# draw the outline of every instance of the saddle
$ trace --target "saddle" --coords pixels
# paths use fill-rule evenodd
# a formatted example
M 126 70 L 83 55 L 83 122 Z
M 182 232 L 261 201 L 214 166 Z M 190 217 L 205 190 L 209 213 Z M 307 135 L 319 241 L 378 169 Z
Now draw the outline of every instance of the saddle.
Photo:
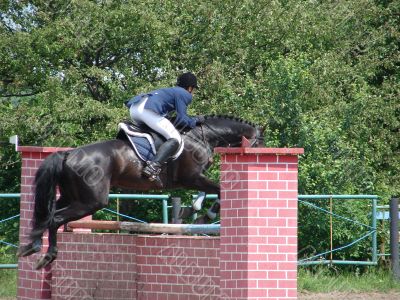
M 145 124 L 141 124 L 135 123 L 129 121 L 125 121 L 118 124 L 118 133 L 116 139 L 127 140 L 139 158 L 145 162 L 153 160 L 157 152 L 157 150 L 166 140 L 163 136 L 153 130 Z M 173 160 L 179 157 L 183 150 L 184 144 L 182 143 L 176 154 L 172 158 Z

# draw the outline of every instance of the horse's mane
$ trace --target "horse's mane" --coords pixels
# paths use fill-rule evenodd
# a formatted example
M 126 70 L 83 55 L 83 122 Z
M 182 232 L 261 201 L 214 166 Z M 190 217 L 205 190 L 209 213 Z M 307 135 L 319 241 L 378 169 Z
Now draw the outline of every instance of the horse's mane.
M 206 120 L 217 119 L 221 120 L 219 119 L 231 120 L 239 122 L 253 127 L 257 127 L 257 125 L 249 121 L 245 120 L 244 119 L 229 115 L 218 115 L 212 114 L 214 115 L 206 115 L 205 118 Z
M 204 116 L 205 120 L 230 120 L 235 121 L 241 123 L 245 125 L 251 126 L 257 129 L 257 125 L 244 119 L 229 115 L 223 115 L 213 114 L 211 115 L 206 115 Z M 185 132 L 189 129 L 186 127 L 179 127 L 178 125 L 177 129 L 182 132 Z M 174 124 L 175 124 L 176 116 L 172 116 L 174 117 L 168 117 L 169 120 Z M 122 122 L 131 125 L 133 124 L 132 120 L 128 119 Z

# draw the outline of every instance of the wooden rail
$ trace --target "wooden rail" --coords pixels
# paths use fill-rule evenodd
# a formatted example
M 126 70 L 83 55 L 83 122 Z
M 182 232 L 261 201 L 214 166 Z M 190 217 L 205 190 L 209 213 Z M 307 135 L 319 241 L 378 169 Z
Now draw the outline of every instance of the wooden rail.
M 220 231 L 220 224 L 208 224 L 204 225 L 196 224 L 172 224 L 150 223 L 125 222 L 113 221 L 104 221 L 93 220 L 89 221 L 76 221 L 68 223 L 68 229 L 78 229 L 76 228 L 84 229 L 107 230 L 124 230 L 133 232 L 152 233 L 160 233 L 183 234 L 218 234 Z

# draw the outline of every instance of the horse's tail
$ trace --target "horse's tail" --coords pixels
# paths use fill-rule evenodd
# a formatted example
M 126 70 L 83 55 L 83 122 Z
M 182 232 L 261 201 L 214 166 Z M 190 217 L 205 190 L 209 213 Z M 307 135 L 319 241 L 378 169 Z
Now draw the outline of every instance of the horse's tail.
M 56 187 L 59 181 L 63 167 L 63 163 L 67 152 L 57 152 L 52 154 L 47 158 L 44 161 L 39 168 L 36 174 L 34 183 L 35 189 L 33 224 L 33 228 L 30 236 L 32 240 L 39 238 L 43 235 L 43 233 L 48 227 L 55 213 Z

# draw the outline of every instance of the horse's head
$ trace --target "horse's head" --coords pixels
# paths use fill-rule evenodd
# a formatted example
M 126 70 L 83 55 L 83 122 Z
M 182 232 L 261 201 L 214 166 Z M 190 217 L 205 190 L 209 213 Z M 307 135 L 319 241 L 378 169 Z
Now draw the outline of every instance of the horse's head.
M 226 116 L 206 116 L 204 124 L 202 124 L 200 129 L 202 132 L 203 138 L 208 140 L 209 143 L 215 147 L 240 147 L 242 142 L 242 137 L 244 137 L 250 141 L 251 147 L 263 147 L 263 135 L 264 129 L 244 120 L 237 118 Z
M 264 147 L 264 133 L 266 128 L 265 126 L 261 127 L 260 126 L 256 126 L 256 133 L 255 137 L 254 137 L 250 139 L 251 147 Z

